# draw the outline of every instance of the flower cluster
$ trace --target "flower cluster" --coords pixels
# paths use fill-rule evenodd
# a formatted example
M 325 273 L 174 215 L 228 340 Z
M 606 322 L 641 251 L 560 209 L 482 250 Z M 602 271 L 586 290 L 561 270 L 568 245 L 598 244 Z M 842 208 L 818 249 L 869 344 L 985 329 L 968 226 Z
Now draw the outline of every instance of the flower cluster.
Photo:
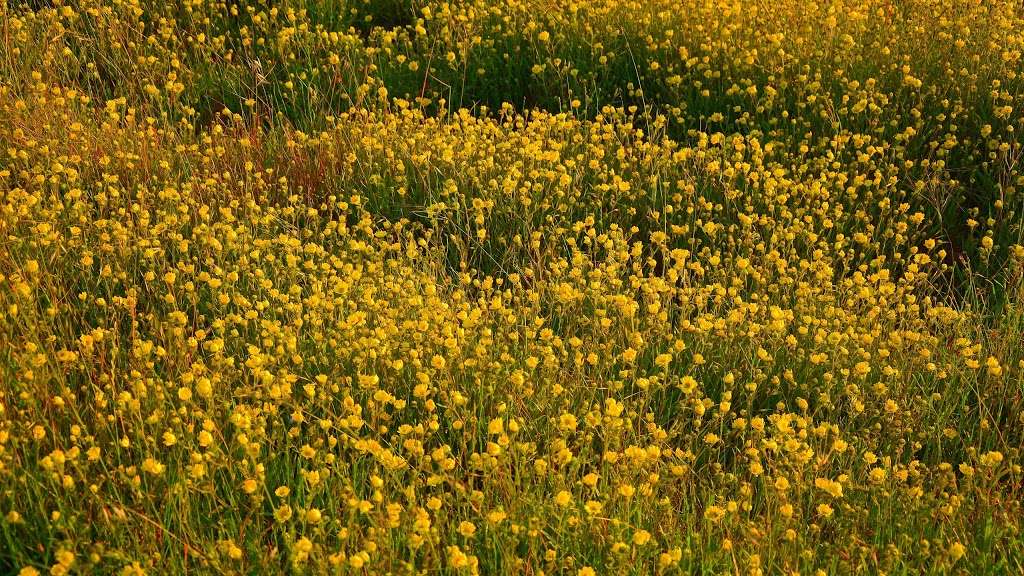
M 54 1 L 4 8 L 0 66 L 0 546 L 0 565 L 22 573 L 594 574 L 1008 572 L 1020 567 L 1024 428 L 1024 229 L 1021 215 L 1024 15 L 1015 1 L 748 2 L 579 0 L 557 7 L 538 0 L 275 2 Z

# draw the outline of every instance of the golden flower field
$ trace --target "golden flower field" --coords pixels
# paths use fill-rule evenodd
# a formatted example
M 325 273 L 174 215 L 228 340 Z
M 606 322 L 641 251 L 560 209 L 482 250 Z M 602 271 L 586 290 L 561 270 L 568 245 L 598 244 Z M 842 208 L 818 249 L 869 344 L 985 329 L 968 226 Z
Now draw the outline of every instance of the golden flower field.
M 312 0 L 11 0 L 0 7 L 0 574 L 445 574 L 601 575 L 606 574 L 1024 574 L 1024 6 L 1018 0 Z

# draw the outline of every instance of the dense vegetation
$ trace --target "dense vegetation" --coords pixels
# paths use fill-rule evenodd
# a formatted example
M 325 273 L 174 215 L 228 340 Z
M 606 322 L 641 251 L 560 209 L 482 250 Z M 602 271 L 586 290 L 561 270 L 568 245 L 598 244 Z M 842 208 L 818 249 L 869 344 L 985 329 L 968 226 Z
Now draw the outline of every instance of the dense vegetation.
M 1024 572 L 1024 165 L 1024 6 L 1013 0 L 730 1 L 726 0 L 323 0 L 237 1 L 8 1 L 0 18 L 0 573 L 41 574 L 851 574 L 1008 574 Z

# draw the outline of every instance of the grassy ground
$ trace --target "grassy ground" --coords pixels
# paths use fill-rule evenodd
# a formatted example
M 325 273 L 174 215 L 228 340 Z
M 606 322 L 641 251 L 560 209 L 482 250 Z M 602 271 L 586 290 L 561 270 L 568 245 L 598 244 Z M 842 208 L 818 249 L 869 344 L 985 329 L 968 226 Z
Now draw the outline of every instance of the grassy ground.
M 0 13 L 0 385 L 0 573 L 61 574 L 460 574 L 1010 574 L 1024 571 L 1021 501 L 1024 475 L 1024 241 L 1021 155 L 1024 11 L 1016 1 L 747 2 L 342 0 L 178 3 L 89 1 L 6 3 Z

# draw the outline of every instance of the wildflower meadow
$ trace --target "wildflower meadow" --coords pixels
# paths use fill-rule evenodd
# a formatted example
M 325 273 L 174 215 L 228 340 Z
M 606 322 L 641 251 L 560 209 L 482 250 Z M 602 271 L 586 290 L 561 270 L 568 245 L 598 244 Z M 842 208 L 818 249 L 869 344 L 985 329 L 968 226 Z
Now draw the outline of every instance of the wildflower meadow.
M 0 7 L 0 574 L 20 575 L 753 575 L 1020 575 L 1024 566 L 1024 3 L 1008 0 L 9 0 Z

